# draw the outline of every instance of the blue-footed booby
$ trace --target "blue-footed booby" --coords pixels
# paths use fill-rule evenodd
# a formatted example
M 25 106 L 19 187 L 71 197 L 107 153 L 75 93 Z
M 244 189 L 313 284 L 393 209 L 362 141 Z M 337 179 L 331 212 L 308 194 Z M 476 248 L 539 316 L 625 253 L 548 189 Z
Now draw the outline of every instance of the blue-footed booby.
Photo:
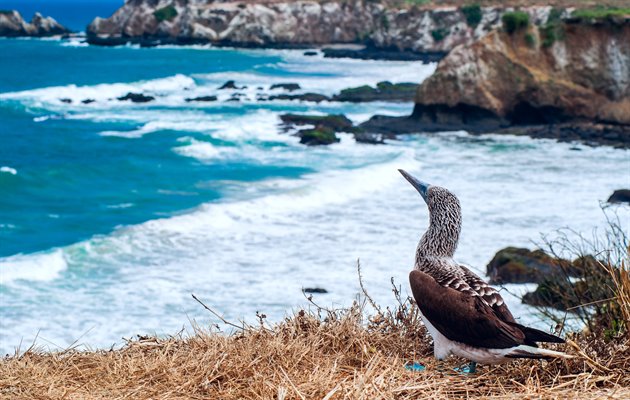
M 428 207 L 430 215 L 429 227 L 421 238 L 416 251 L 415 265 L 409 276 L 411 289 L 425 325 L 434 342 L 434 355 L 439 361 L 451 354 L 465 358 L 471 361 L 467 372 L 474 372 L 476 363 L 497 364 L 516 358 L 546 359 L 560 357 L 571 358 L 564 353 L 538 348 L 536 342 L 565 343 L 563 339 L 545 332 L 518 324 L 499 293 L 466 267 L 456 262 L 453 258 L 458 243 L 461 230 L 461 208 L 458 198 L 445 188 L 430 185 L 415 178 L 404 170 L 398 170 L 421 195 Z

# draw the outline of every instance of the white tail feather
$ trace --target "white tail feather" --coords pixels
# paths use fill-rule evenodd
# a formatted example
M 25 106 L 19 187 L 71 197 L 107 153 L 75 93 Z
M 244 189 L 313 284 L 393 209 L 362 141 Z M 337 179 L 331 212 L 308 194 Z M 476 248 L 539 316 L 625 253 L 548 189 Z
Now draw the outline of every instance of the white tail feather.
M 510 349 L 509 348 L 505 355 L 506 357 L 515 358 L 562 358 L 569 359 L 574 358 L 574 356 L 561 352 L 540 348 L 525 345 L 521 345 Z

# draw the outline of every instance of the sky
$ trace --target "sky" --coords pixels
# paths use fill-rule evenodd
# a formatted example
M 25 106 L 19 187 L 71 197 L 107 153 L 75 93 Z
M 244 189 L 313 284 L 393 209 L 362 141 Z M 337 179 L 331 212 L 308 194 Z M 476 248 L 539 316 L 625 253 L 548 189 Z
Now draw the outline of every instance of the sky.
M 0 0 L 0 9 L 5 10 L 18 10 L 28 22 L 36 11 L 45 16 L 51 16 L 63 25 L 75 31 L 84 31 L 86 26 L 97 16 L 104 17 L 108 17 L 120 7 L 124 4 L 124 0 Z

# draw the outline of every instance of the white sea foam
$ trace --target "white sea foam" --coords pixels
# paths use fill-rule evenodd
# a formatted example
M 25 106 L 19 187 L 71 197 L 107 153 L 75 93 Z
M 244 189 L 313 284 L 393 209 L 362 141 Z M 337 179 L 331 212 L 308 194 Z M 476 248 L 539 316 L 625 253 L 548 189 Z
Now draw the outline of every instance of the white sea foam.
M 133 203 L 122 203 L 118 204 L 108 205 L 105 207 L 112 209 L 124 209 L 132 207 L 136 204 Z
M 405 291 L 407 275 L 411 267 L 416 243 L 427 223 L 427 209 L 420 197 L 395 170 L 401 167 L 430 182 L 446 186 L 457 194 L 463 206 L 464 224 L 457 259 L 469 264 L 483 276 L 484 266 L 497 250 L 508 245 L 530 247 L 541 232 L 548 234 L 565 225 L 587 233 L 605 221 L 597 202 L 628 180 L 618 173 L 620 163 L 626 162 L 627 152 L 606 148 L 570 150 L 573 145 L 508 136 L 471 136 L 454 133 L 440 136 L 417 137 L 385 146 L 358 145 L 343 140 L 334 150 L 294 147 L 295 158 L 288 157 L 290 165 L 298 165 L 298 160 L 320 171 L 295 180 L 279 179 L 257 182 L 223 182 L 232 194 L 223 202 L 206 204 L 189 213 L 117 229 L 112 233 L 64 248 L 63 255 L 76 277 L 62 286 L 47 288 L 53 301 L 32 306 L 18 324 L 21 332 L 40 332 L 44 338 L 62 345 L 70 343 L 91 327 L 95 327 L 83 340 L 93 346 L 104 346 L 139 332 L 174 333 L 188 317 L 206 324 L 208 316 L 189 299 L 191 291 L 233 319 L 253 316 L 256 310 L 264 311 L 271 320 L 279 320 L 289 308 L 305 305 L 300 288 L 320 285 L 330 291 L 317 302 L 334 306 L 348 305 L 359 291 L 356 278 L 356 258 L 361 258 L 365 285 L 378 304 L 392 303 L 389 279 L 392 275 Z M 509 306 L 522 322 L 542 324 L 514 296 L 504 293 Z M 38 285 L 18 286 L 22 296 L 37 296 Z M 279 151 L 269 162 L 273 165 L 289 154 Z M 5 347 L 15 343 L 15 338 L 6 335 Z M 189 137 L 183 137 L 184 146 L 194 144 Z M 630 215 L 620 208 L 623 223 Z M 117 315 L 117 324 L 110 324 L 111 315 Z M 91 278 L 90 271 L 99 271 Z
M 17 170 L 13 168 L 7 166 L 4 166 L 0 167 L 0 172 L 5 173 L 11 174 L 13 175 L 17 175 Z
M 195 87 L 194 79 L 184 75 L 178 74 L 173 76 L 159 79 L 130 83 L 101 84 L 90 86 L 80 86 L 72 85 L 52 87 L 0 94 L 0 100 L 5 99 L 30 100 L 41 106 L 49 104 L 68 106 L 94 107 L 98 103 L 103 103 L 125 95 L 130 92 L 141 92 L 149 95 L 164 96 L 174 93 L 180 93 Z M 94 103 L 86 104 L 80 102 L 88 99 L 94 100 Z M 70 104 L 63 103 L 60 99 L 70 99 Z M 125 102 L 129 105 L 137 105 L 136 103 Z
M 16 281 L 24 280 L 31 281 L 42 281 L 46 282 L 57 278 L 67 267 L 62 250 L 53 250 L 55 251 L 23 255 L 17 255 L 9 257 L 0 258 L 0 285 L 6 285 Z
M 182 155 L 195 158 L 202 160 L 211 160 L 220 157 L 225 150 L 221 150 L 210 143 L 191 139 L 190 144 L 186 146 L 176 147 L 174 151 Z
M 88 47 L 89 45 L 85 39 L 71 39 L 69 40 L 61 41 L 60 46 L 67 47 Z

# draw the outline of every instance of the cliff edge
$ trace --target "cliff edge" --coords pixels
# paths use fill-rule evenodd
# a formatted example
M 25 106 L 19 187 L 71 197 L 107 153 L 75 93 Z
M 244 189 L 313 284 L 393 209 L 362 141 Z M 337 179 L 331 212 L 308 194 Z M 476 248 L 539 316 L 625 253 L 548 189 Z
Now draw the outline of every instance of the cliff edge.
M 379 2 L 356 0 L 316 0 L 281 1 L 261 0 L 249 2 L 195 0 L 129 0 L 109 18 L 97 18 L 87 27 L 88 41 L 93 44 L 114 45 L 133 43 L 148 46 L 166 44 L 209 43 L 245 47 L 308 47 L 332 44 L 360 44 L 376 49 L 384 49 L 396 52 L 434 53 L 442 56 L 458 45 L 472 43 L 500 25 L 502 14 L 512 9 L 507 7 L 449 6 L 425 8 L 402 3 L 398 6 Z M 525 8 L 534 23 L 545 21 L 553 8 L 549 6 L 532 6 Z

